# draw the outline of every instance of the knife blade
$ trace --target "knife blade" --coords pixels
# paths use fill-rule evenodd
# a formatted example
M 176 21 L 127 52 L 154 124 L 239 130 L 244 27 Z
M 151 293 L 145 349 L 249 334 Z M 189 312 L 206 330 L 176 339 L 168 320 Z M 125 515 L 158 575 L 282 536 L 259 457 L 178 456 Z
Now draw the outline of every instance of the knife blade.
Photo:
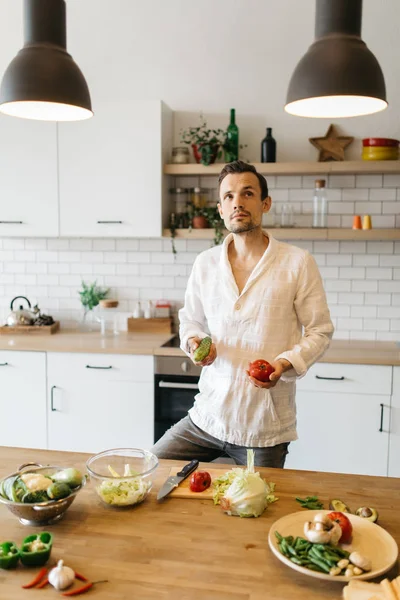
M 160 489 L 157 496 L 157 500 L 160 500 L 164 498 L 195 470 L 196 470 L 199 464 L 199 460 L 193 460 L 185 465 L 177 474 L 173 476 L 169 476 Z

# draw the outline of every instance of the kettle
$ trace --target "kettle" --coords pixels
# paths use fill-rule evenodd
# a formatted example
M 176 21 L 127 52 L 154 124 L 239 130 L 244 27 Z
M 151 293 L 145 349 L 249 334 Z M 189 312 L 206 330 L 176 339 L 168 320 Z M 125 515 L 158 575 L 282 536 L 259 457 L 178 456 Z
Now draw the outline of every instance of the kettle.
M 7 325 L 9 326 L 32 325 L 36 319 L 36 312 L 26 309 L 20 304 L 18 311 L 13 309 L 13 305 L 15 301 L 20 298 L 26 301 L 31 310 L 31 303 L 26 297 L 22 296 L 16 296 L 11 302 L 10 309 L 11 307 L 11 312 L 7 318 Z

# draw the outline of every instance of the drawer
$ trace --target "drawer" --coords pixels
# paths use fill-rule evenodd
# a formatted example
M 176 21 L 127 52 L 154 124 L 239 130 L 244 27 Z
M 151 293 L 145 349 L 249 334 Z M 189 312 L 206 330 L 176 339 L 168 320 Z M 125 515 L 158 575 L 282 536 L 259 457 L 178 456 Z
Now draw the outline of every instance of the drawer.
M 143 382 L 153 382 L 153 356 L 127 355 L 94 353 L 96 354 L 70 353 L 48 353 L 47 357 L 48 361 L 48 373 L 51 380 L 52 384 L 72 378 L 86 383 L 120 381 Z
M 331 363 L 316 363 L 309 370 L 305 377 L 297 381 L 297 389 L 302 391 L 341 392 L 348 393 L 390 395 L 392 388 L 392 367 L 388 366 Z

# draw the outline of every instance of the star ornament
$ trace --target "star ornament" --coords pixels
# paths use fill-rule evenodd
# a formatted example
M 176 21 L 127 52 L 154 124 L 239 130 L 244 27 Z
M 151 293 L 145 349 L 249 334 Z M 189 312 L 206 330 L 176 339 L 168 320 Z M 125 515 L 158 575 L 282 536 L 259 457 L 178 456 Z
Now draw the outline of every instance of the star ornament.
M 344 159 L 344 150 L 353 142 L 354 138 L 349 136 L 338 136 L 335 127 L 331 124 L 325 136 L 321 137 L 309 138 L 310 143 L 319 150 L 319 162 L 330 161 L 330 160 L 343 161 Z

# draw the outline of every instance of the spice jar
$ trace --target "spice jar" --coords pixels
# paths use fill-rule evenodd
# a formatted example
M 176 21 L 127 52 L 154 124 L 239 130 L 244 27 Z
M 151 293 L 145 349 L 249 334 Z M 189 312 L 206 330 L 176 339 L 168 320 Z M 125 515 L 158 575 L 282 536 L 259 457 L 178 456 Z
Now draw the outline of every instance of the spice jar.
M 190 189 L 190 202 L 194 207 L 198 208 L 202 208 L 208 205 L 209 201 L 210 193 L 210 189 L 208 188 L 195 187 Z
M 188 188 L 181 188 L 170 188 L 171 204 L 175 217 L 175 228 L 184 228 L 188 227 L 189 218 L 188 213 Z
M 189 149 L 186 147 L 174 147 L 172 150 L 172 163 L 175 164 L 185 164 L 189 163 Z

